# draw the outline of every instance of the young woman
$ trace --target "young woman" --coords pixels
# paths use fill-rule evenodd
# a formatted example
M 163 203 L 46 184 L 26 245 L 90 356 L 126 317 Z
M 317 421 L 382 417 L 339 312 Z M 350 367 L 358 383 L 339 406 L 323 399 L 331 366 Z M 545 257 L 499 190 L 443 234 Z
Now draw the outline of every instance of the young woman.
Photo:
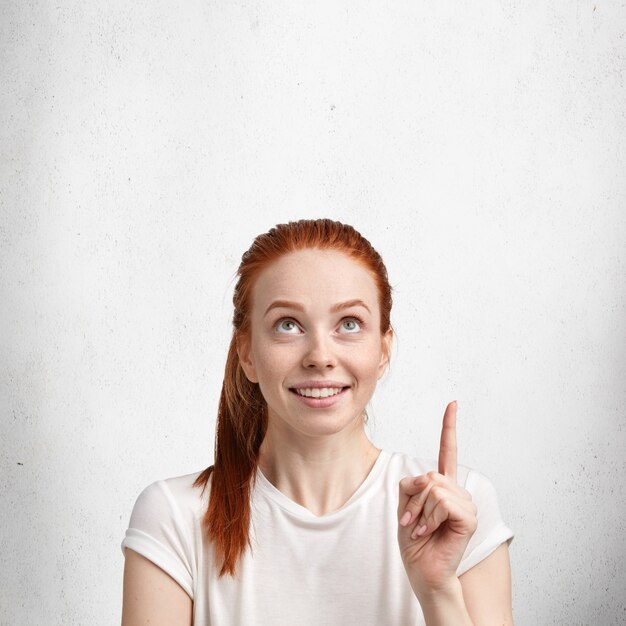
M 214 464 L 203 472 L 155 482 L 138 496 L 122 548 L 126 552 L 122 625 L 266 626 L 499 625 L 512 623 L 508 542 L 513 535 L 501 519 L 492 484 L 478 472 L 456 465 L 456 401 L 448 404 L 444 415 L 438 464 L 377 448 L 365 435 L 366 406 L 389 363 L 393 334 L 390 322 L 391 290 L 383 261 L 367 240 L 350 226 L 328 220 L 304 220 L 278 226 L 259 236 L 242 258 L 234 294 L 233 334 L 228 355 L 218 413 Z M 406 390 L 413 381 L 396 381 Z

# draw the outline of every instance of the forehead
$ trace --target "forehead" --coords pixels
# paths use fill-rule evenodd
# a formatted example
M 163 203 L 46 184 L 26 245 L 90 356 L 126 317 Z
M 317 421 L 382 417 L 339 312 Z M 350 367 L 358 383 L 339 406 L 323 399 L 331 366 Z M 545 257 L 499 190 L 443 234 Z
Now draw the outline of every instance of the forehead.
M 372 274 L 362 264 L 345 254 L 334 250 L 322 250 L 308 249 L 293 252 L 283 255 L 260 273 L 253 287 L 253 308 L 258 315 L 260 309 L 262 313 L 272 301 L 281 299 L 298 301 L 306 306 L 323 305 L 330 305 L 354 299 L 362 299 L 372 311 L 377 310 L 378 294 Z

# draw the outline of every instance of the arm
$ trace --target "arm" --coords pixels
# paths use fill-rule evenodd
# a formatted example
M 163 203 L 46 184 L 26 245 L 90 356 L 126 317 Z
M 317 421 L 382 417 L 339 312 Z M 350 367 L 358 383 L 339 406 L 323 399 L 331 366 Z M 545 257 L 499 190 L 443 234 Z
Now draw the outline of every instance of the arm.
M 193 601 L 177 582 L 156 565 L 133 550 L 126 547 L 123 590 L 122 626 L 143 626 L 147 624 L 154 626 L 192 626 Z
M 507 542 L 498 547 L 492 554 L 462 575 L 449 587 L 423 597 L 420 601 L 427 624 L 464 624 L 476 626 L 513 626 L 512 612 L 510 567 Z
M 469 541 L 477 527 L 477 509 L 469 492 L 459 486 L 456 481 L 456 403 L 450 403 L 445 411 L 439 455 L 439 472 L 431 472 L 416 478 L 408 477 L 400 481 L 400 496 L 398 512 L 398 539 L 403 562 L 413 590 L 420 603 L 427 626 L 490 626 L 512 624 L 510 569 L 508 557 L 508 546 L 505 542 L 491 554 L 460 577 L 455 575 Z
M 461 584 L 466 607 L 475 625 L 513 626 L 511 588 L 511 578 L 508 543 L 504 541 L 492 554 L 463 574 L 458 578 Z

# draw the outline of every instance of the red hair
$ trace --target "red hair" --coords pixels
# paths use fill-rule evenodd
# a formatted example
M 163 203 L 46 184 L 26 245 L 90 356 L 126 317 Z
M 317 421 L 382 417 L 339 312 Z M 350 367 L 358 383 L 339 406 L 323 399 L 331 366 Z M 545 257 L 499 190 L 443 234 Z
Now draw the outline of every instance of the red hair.
M 250 325 L 251 291 L 259 273 L 280 257 L 291 252 L 306 249 L 334 250 L 342 252 L 359 262 L 370 271 L 377 287 L 381 317 L 381 335 L 390 330 L 391 291 L 386 268 L 380 256 L 367 240 L 351 226 L 327 219 L 297 221 L 278 225 L 255 239 L 248 251 L 243 254 L 234 291 L 233 333 L 229 348 L 217 417 L 214 464 L 200 474 L 193 485 L 205 489 L 212 476 L 209 503 L 202 524 L 215 549 L 216 558 L 221 562 L 220 576 L 227 574 L 234 575 L 237 563 L 249 545 L 250 497 L 256 473 L 259 450 L 267 429 L 267 406 L 258 385 L 248 380 L 240 364 L 237 347 L 238 341 L 249 339 Z

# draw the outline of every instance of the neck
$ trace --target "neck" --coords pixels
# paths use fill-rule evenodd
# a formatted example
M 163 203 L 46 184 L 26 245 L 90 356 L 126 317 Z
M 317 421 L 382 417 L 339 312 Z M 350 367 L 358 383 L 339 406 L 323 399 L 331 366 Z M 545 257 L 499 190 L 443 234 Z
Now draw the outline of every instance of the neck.
M 347 502 L 369 474 L 380 452 L 369 440 L 361 420 L 352 430 L 318 437 L 288 435 L 280 432 L 270 424 L 259 452 L 259 467 L 267 479 L 287 497 L 319 516 L 338 510 Z

